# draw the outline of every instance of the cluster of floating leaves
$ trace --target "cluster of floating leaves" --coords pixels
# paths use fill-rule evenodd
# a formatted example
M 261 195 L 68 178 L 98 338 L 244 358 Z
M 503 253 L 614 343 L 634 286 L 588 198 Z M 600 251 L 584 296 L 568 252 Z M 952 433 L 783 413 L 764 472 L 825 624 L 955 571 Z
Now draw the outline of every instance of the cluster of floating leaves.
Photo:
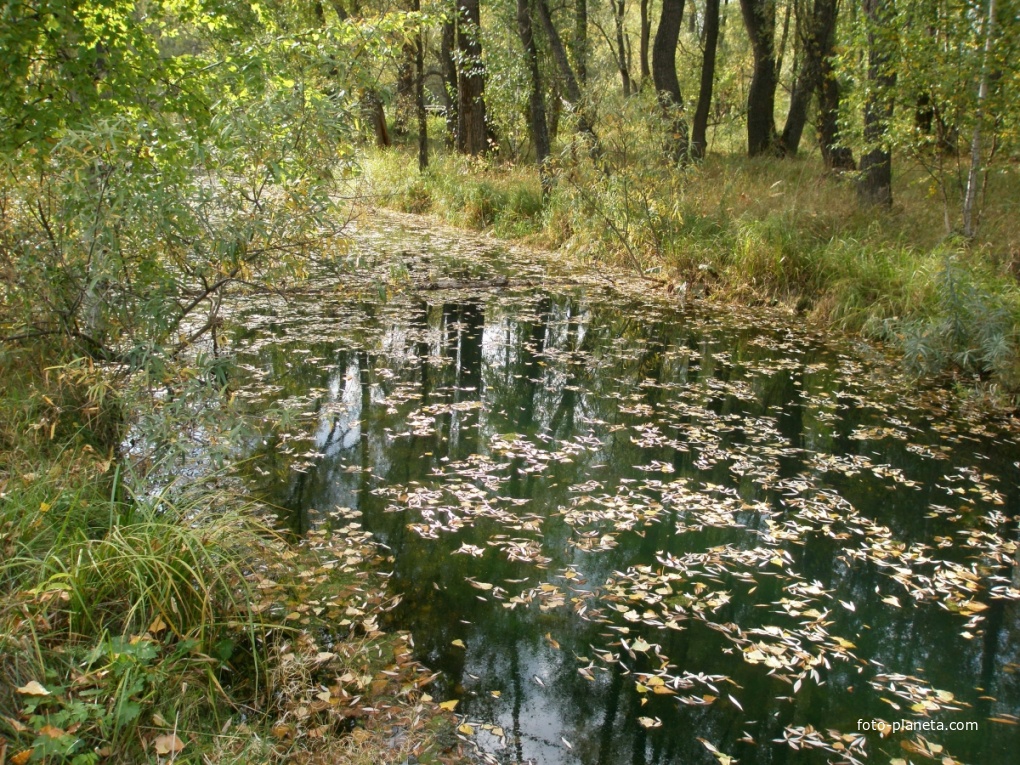
M 578 675 L 594 684 L 613 670 L 627 672 L 641 697 L 668 696 L 684 707 L 745 706 L 734 679 L 675 667 L 661 635 L 697 626 L 720 635 L 727 653 L 775 680 L 791 701 L 808 685 L 823 685 L 836 666 L 848 668 L 898 713 L 928 717 L 967 708 L 954 694 L 913 676 L 891 672 L 859 651 L 855 614 L 865 597 L 895 610 L 937 607 L 956 615 L 963 640 L 981 634 L 990 600 L 1020 601 L 1020 588 L 1010 573 L 1017 554 L 1017 521 L 1002 511 L 1008 483 L 978 466 L 954 464 L 966 444 L 1013 444 L 1013 423 L 994 425 L 954 418 L 942 400 L 904 399 L 905 383 L 878 361 L 861 361 L 812 337 L 751 314 L 688 313 L 689 344 L 652 343 L 642 333 L 611 333 L 588 346 L 583 339 L 599 330 L 583 289 L 570 294 L 571 311 L 557 315 L 546 294 L 532 288 L 485 290 L 486 269 L 444 292 L 440 302 L 484 304 L 487 344 L 480 353 L 503 379 L 527 382 L 540 400 L 533 428 L 520 428 L 485 380 L 422 391 L 424 371 L 462 364 L 452 344 L 473 328 L 454 320 L 408 322 L 423 310 L 414 286 L 428 285 L 434 262 L 420 252 L 403 254 L 408 276 L 395 286 L 380 258 L 344 277 L 347 294 L 366 294 L 386 283 L 387 300 L 372 319 L 343 302 L 314 316 L 273 303 L 246 316 L 252 334 L 239 346 L 249 358 L 282 342 L 268 327 L 289 327 L 366 355 L 332 392 L 326 387 L 284 395 L 269 376 L 259 395 L 320 429 L 369 415 L 342 387 L 368 384 L 367 404 L 383 418 L 386 445 L 411 438 L 433 445 L 457 428 L 476 431 L 477 447 L 464 458 L 439 457 L 426 481 L 372 481 L 369 491 L 423 540 L 457 539 L 454 554 L 469 560 L 494 555 L 534 568 L 532 577 L 497 583 L 467 578 L 479 599 L 512 610 L 560 611 L 606 627 L 606 642 L 579 659 Z M 857 733 L 789 724 L 777 742 L 794 749 L 818 749 L 838 762 L 859 763 L 867 754 L 867 740 Z M 928 530 L 919 535 L 892 515 L 856 507 L 854 497 L 933 491 L 939 496 L 927 506 Z M 591 578 L 600 555 L 662 526 L 673 543 L 646 562 Z M 633 309 L 647 325 L 671 318 L 672 307 L 647 299 L 645 286 L 622 280 L 613 285 L 612 301 L 636 301 Z M 583 470 L 583 480 L 557 489 L 564 499 L 551 508 L 540 496 L 515 497 L 513 482 L 540 479 L 548 487 L 564 465 Z M 802 417 L 814 422 L 815 441 L 790 438 L 781 412 L 767 403 L 777 380 Z M 798 549 L 827 549 L 841 574 L 828 587 L 803 575 Z M 328 450 L 310 447 L 299 426 L 277 442 L 296 470 L 306 470 Z M 573 430 L 558 430 L 555 403 L 575 396 Z M 502 727 L 464 717 L 459 731 L 469 738 L 481 730 L 504 740 Z M 851 572 L 868 569 L 880 573 L 874 593 L 853 589 Z M 573 275 L 571 284 L 602 295 L 605 279 Z M 713 339 L 727 332 L 746 338 L 739 354 Z M 549 263 L 531 259 L 526 276 L 548 275 Z M 638 458 L 628 466 L 612 464 L 623 445 Z M 520 327 L 547 322 L 541 343 Z M 648 730 L 662 727 L 661 717 L 639 717 Z M 705 747 L 724 763 L 732 758 L 706 740 Z M 752 597 L 760 586 L 775 596 L 763 603 Z M 641 366 L 654 355 L 656 375 Z M 924 477 L 940 470 L 933 488 Z M 494 360 L 503 352 L 517 362 Z

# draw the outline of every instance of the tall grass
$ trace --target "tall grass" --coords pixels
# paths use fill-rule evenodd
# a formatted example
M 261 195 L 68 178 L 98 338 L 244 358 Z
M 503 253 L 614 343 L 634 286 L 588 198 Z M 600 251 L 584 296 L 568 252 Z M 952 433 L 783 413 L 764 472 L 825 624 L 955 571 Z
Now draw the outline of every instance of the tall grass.
M 208 731 L 241 698 L 256 699 L 264 667 L 265 624 L 253 617 L 253 578 L 280 558 L 284 546 L 255 506 L 217 486 L 177 484 L 153 494 L 126 489 L 113 445 L 124 426 L 114 395 L 102 386 L 102 376 L 61 375 L 43 365 L 52 351 L 6 349 L 0 360 L 0 372 L 9 382 L 0 403 L 0 731 L 35 760 L 81 764 L 106 759 L 138 761 L 163 727 Z

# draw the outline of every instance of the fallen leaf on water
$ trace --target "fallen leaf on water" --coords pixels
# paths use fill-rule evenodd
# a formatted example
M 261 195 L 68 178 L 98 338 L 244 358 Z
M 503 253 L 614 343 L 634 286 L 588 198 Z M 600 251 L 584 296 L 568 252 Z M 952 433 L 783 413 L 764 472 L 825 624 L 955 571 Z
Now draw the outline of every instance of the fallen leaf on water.
M 439 703 L 440 708 L 447 711 L 453 711 L 459 703 L 459 699 L 454 699 Z
M 464 642 L 460 639 L 456 639 L 452 641 L 451 640 L 451 645 L 453 645 L 460 648 L 465 648 L 465 646 Z

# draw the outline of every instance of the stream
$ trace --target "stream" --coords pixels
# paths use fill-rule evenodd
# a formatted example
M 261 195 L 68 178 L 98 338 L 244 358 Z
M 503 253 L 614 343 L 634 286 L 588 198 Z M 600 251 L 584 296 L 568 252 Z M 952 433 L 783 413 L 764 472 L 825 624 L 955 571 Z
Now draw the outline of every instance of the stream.
M 254 297 L 235 310 L 232 344 L 253 407 L 275 406 L 293 414 L 293 427 L 251 445 L 251 486 L 283 509 L 297 532 L 355 518 L 390 557 L 389 589 L 403 598 L 382 624 L 411 632 L 419 661 L 441 674 L 428 691 L 439 701 L 455 700 L 460 732 L 490 763 L 581 763 L 1008 763 L 1020 756 L 1020 574 L 1017 570 L 1019 433 L 1015 422 L 971 415 L 938 391 L 922 390 L 873 348 L 828 337 L 779 313 L 684 301 L 660 285 L 433 225 L 420 219 L 386 214 L 359 223 L 337 273 L 321 272 L 303 295 Z

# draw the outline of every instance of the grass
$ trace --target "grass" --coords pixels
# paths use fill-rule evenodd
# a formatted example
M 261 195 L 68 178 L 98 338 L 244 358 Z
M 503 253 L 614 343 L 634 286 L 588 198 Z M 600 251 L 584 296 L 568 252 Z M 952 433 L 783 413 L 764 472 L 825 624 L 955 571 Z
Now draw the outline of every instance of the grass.
M 127 463 L 116 448 L 126 428 L 118 393 L 104 384 L 102 372 L 84 365 L 58 371 L 44 367 L 54 350 L 7 349 L 0 358 L 0 372 L 9 383 L 0 399 L 0 762 L 94 763 L 105 762 L 392 762 L 414 755 L 426 763 L 439 751 L 434 741 L 450 724 L 422 692 L 423 677 L 403 636 L 379 632 L 376 620 L 385 594 L 371 573 L 375 552 L 366 536 L 352 527 L 293 540 L 279 533 L 271 510 L 233 491 L 220 476 L 169 485 L 158 491 L 131 490 L 124 478 Z M 409 730 L 403 746 L 389 746 L 390 725 L 403 721 Z M 373 704 L 391 707 L 391 719 L 377 720 L 359 710 Z
M 645 119 L 607 119 L 602 136 L 606 151 L 598 165 L 567 144 L 554 160 L 555 188 L 543 201 L 535 169 L 522 160 L 515 164 L 438 153 L 424 175 L 407 171 L 412 165 L 407 147 L 363 152 L 368 185 L 380 203 L 406 211 L 435 215 L 450 223 L 562 250 L 585 263 L 610 263 L 636 269 L 679 287 L 720 300 L 784 305 L 827 327 L 887 341 L 899 349 L 912 370 L 924 375 L 952 371 L 1013 396 L 1020 390 L 1018 354 L 1020 235 L 1015 227 L 1020 180 L 1008 170 L 990 175 L 978 238 L 968 241 L 945 229 L 947 214 L 932 178 L 918 164 L 896 163 L 893 210 L 860 208 L 851 179 L 827 174 L 812 146 L 793 159 L 747 159 L 732 140 L 720 139 L 702 164 L 684 169 L 666 168 Z

